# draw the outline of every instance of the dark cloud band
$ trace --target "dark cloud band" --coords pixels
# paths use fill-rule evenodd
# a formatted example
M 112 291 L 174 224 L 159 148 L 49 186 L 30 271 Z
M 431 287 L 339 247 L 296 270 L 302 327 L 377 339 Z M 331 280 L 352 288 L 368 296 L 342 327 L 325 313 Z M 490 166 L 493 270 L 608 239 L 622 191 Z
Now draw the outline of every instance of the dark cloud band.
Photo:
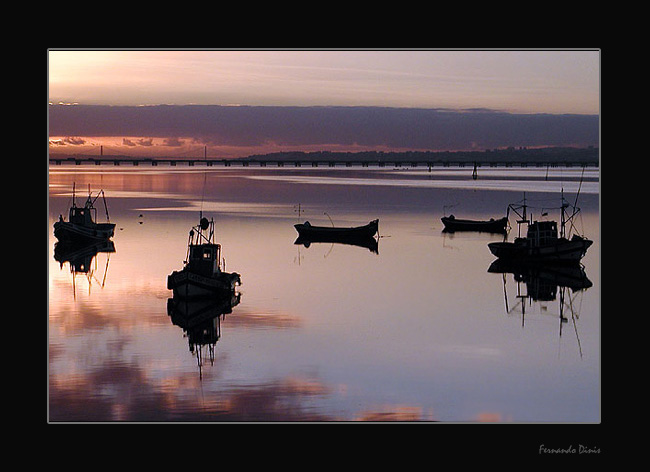
M 289 146 L 337 145 L 380 146 L 417 149 L 448 150 L 510 146 L 578 146 L 599 145 L 599 116 L 591 115 L 516 114 L 480 109 L 462 110 L 365 107 L 275 107 L 191 105 L 183 106 L 94 106 L 86 105 L 68 106 L 50 105 L 49 110 L 50 136 L 132 136 L 146 137 L 149 141 L 132 139 L 123 144 L 146 146 L 152 137 L 165 138 L 168 146 L 180 145 L 179 137 L 192 139 L 210 145 L 253 146 L 271 143 Z

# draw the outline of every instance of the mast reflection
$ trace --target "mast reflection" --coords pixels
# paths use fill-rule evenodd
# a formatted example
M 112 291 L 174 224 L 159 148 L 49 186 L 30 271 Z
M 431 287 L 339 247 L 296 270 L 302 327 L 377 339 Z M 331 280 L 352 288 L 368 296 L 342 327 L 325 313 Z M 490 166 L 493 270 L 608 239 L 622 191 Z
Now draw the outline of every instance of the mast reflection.
M 80 274 L 85 275 L 90 287 L 93 279 L 98 282 L 101 288 L 105 286 L 107 272 L 110 259 L 110 254 L 116 252 L 114 242 L 110 240 L 106 240 L 86 242 L 75 242 L 66 240 L 55 243 L 54 248 L 54 258 L 60 265 L 61 270 L 66 262 L 69 264 L 73 285 L 73 295 L 76 300 L 76 276 Z M 96 256 L 100 253 L 107 253 L 106 263 L 101 282 L 96 278 L 97 263 Z
M 565 314 L 570 315 L 575 330 L 581 357 L 582 353 L 576 325 L 576 321 L 579 317 L 576 307 L 575 299 L 594 284 L 587 277 L 583 264 L 551 265 L 515 262 L 507 262 L 497 258 L 488 269 L 489 273 L 502 273 L 503 279 L 505 308 L 506 314 L 521 313 L 522 319 L 522 328 L 525 324 L 526 309 L 535 303 L 540 305 L 542 312 L 546 310 L 545 302 L 559 301 L 559 334 L 561 337 L 563 325 L 569 321 Z M 511 308 L 506 287 L 506 274 L 513 274 L 513 278 L 516 283 L 516 302 Z
M 231 293 L 214 298 L 194 299 L 188 299 L 175 297 L 167 299 L 167 311 L 173 325 L 181 327 L 188 339 L 189 351 L 196 356 L 201 380 L 204 354 L 203 349 L 207 348 L 210 364 L 214 366 L 214 349 L 221 336 L 221 319 L 232 312 L 232 308 L 239 304 L 241 297 L 241 293 Z

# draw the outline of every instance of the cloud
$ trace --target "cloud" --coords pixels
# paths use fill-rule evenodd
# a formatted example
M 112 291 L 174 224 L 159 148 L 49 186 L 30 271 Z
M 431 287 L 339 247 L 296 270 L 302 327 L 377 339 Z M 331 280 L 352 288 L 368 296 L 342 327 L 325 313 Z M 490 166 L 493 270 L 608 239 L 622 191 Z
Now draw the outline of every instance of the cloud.
M 136 141 L 136 145 L 137 144 L 141 146 L 148 147 L 153 146 L 153 138 L 149 138 L 145 139 L 146 138 L 141 138 Z
M 175 147 L 179 147 L 183 145 L 184 141 L 181 140 L 177 137 L 171 137 L 163 140 L 163 142 L 162 146 Z
M 153 146 L 153 138 L 142 138 L 138 139 L 135 141 L 132 140 L 127 138 L 123 138 L 122 143 L 123 145 L 131 147 L 140 146 L 149 147 Z
M 481 109 L 461 110 L 369 107 L 309 107 L 245 106 L 235 107 L 200 105 L 171 106 L 165 105 L 136 107 L 126 106 L 93 106 L 87 105 L 67 106 L 51 105 L 49 109 L 50 135 L 55 136 L 149 136 L 139 142 L 129 139 L 130 144 L 151 145 L 153 138 L 163 138 L 163 146 L 173 147 L 180 146 L 184 138 L 209 145 L 230 146 L 259 146 L 271 143 L 281 146 L 370 146 L 381 146 L 398 149 L 461 150 L 516 146 L 578 146 L 599 145 L 599 116 L 593 115 L 515 114 Z
M 68 145 L 82 145 L 86 143 L 86 142 L 87 141 L 82 138 L 78 137 L 69 137 L 69 136 L 61 139 L 55 140 L 49 140 L 49 144 L 52 145 L 57 145 L 61 146 Z
M 67 137 L 63 140 L 67 143 L 73 145 L 82 145 L 86 143 L 86 142 L 84 139 L 76 137 Z

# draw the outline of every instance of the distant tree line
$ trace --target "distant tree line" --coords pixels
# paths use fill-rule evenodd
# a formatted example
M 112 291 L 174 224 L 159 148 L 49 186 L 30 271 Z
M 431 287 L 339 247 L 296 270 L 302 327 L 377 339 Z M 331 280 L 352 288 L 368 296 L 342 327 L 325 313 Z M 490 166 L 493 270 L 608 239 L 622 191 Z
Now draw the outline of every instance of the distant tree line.
M 567 162 L 591 164 L 598 164 L 599 158 L 599 148 L 593 147 L 584 148 L 562 147 L 532 148 L 521 147 L 517 148 L 512 147 L 504 149 L 489 149 L 481 151 L 410 151 L 396 152 L 374 151 L 346 152 L 327 151 L 305 152 L 298 151 L 257 154 L 242 158 L 239 160 L 298 161 L 339 161 L 372 162 L 407 162 L 411 161 L 428 162 L 455 162 L 482 163 L 486 162 L 507 163 L 535 162 L 562 163 Z

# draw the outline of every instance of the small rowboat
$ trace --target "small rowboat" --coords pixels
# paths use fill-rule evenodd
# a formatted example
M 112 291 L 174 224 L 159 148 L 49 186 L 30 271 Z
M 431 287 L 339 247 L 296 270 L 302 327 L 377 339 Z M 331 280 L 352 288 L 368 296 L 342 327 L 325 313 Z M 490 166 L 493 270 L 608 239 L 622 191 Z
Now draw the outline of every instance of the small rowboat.
M 300 237 L 313 240 L 326 241 L 330 239 L 335 239 L 338 241 L 348 239 L 363 239 L 372 238 L 378 231 L 378 224 L 379 220 L 376 219 L 363 226 L 353 227 L 335 227 L 313 226 L 307 221 L 303 224 L 298 224 L 294 225 Z
M 445 226 L 445 231 L 451 232 L 458 231 L 474 231 L 492 233 L 505 233 L 508 220 L 508 218 L 504 217 L 496 220 L 492 218 L 489 220 L 479 220 L 459 219 L 454 217 L 454 215 L 440 218 Z

